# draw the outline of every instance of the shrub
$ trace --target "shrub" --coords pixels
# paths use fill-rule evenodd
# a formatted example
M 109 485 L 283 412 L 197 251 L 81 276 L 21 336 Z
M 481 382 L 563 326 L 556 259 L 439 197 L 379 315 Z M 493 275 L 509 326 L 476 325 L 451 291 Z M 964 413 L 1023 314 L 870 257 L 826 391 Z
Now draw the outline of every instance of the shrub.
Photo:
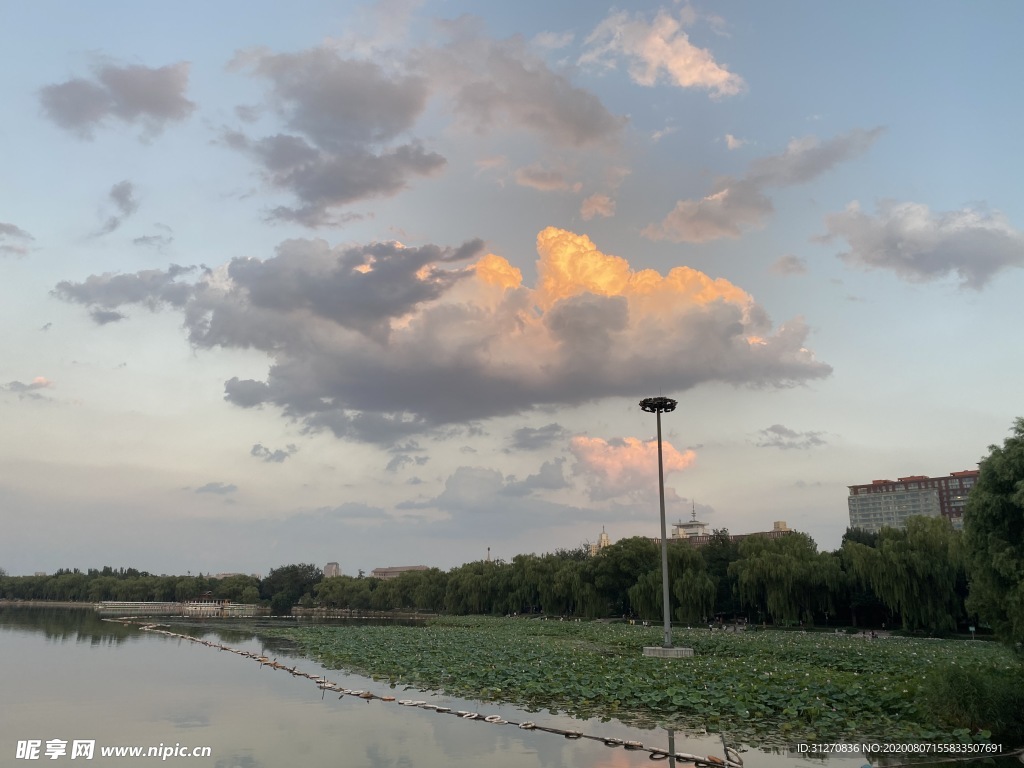
M 1024 744 L 1024 668 L 999 669 L 949 665 L 934 670 L 923 683 L 921 690 L 924 705 L 937 719 L 954 728 L 965 728 L 976 734 L 982 731 L 990 731 L 992 741 L 1019 745 Z

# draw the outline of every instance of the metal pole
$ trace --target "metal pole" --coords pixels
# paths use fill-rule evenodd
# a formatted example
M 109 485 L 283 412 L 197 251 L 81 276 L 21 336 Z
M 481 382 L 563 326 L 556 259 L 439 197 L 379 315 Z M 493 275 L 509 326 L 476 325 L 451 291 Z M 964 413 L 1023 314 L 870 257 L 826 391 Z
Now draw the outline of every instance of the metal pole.
M 659 481 L 660 520 L 661 526 L 661 548 L 662 570 L 664 633 L 663 648 L 672 648 L 670 598 L 668 560 L 666 520 L 662 446 L 661 413 L 659 409 L 657 416 L 658 459 Z

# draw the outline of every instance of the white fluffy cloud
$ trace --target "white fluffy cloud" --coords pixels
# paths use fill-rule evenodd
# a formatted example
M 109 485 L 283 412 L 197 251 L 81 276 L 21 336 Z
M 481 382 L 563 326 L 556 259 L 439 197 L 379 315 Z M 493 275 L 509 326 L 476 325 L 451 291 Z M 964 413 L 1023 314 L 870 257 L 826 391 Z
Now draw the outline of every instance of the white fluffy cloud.
M 626 60 L 631 78 L 640 85 L 652 86 L 661 80 L 682 88 L 700 88 L 710 91 L 715 98 L 739 94 L 745 87 L 743 79 L 715 61 L 712 53 L 691 43 L 684 28 L 684 19 L 675 17 L 666 11 L 659 11 L 650 22 L 640 14 L 631 15 L 623 10 L 611 14 L 598 25 L 587 39 L 588 51 L 580 58 L 583 64 L 595 63 L 610 67 L 621 57 Z

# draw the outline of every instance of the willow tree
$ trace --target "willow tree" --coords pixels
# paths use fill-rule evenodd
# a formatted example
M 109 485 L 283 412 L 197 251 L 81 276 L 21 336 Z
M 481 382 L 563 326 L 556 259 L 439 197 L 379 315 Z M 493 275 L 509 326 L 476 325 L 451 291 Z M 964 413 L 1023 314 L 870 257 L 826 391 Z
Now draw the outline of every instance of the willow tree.
M 1005 440 L 1003 447 L 990 446 L 990 455 L 980 462 L 978 481 L 968 498 L 964 521 L 964 537 L 970 584 L 967 607 L 992 627 L 998 637 L 1012 644 L 1024 643 L 1024 418 L 1017 418 L 1011 436 Z
M 804 533 L 795 533 L 776 539 L 752 535 L 740 543 L 740 559 L 729 565 L 729 573 L 737 579 L 740 598 L 743 603 L 760 611 L 766 611 L 775 622 L 813 621 L 814 611 L 831 610 L 830 597 L 841 581 L 842 573 L 838 559 L 829 553 L 819 553 L 814 540 Z
M 861 583 L 867 584 L 889 609 L 899 614 L 905 629 L 925 629 L 933 631 L 953 630 L 964 611 L 956 587 L 964 566 L 961 539 L 946 517 L 915 517 L 908 518 L 905 529 L 883 528 L 879 535 L 877 547 L 873 548 L 853 542 L 844 545 L 849 563 Z

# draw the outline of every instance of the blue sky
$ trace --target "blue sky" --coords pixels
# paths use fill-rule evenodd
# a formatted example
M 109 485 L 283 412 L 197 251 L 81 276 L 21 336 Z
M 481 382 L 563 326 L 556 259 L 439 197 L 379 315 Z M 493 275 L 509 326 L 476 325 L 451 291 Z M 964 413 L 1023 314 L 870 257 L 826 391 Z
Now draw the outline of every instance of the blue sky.
M 12 573 L 114 564 L 161 572 L 264 572 L 283 563 L 340 561 L 344 573 L 403 563 L 439 566 L 580 545 L 607 529 L 612 538 L 658 534 L 654 422 L 636 403 L 659 393 L 680 401 L 665 423 L 669 516 L 684 517 L 693 506 L 711 527 L 749 533 L 781 520 L 835 549 L 847 524 L 846 486 L 877 478 L 971 469 L 1020 413 L 1020 339 L 1024 246 L 1017 76 L 1024 66 L 1014 35 L 1024 14 L 1016 4 L 634 3 L 627 9 L 591 3 L 486 4 L 396 1 L 373 4 L 174 3 L 20 4 L 4 8 L 0 39 L 11 65 L 1 71 L 0 171 L 0 493 L 0 566 Z

